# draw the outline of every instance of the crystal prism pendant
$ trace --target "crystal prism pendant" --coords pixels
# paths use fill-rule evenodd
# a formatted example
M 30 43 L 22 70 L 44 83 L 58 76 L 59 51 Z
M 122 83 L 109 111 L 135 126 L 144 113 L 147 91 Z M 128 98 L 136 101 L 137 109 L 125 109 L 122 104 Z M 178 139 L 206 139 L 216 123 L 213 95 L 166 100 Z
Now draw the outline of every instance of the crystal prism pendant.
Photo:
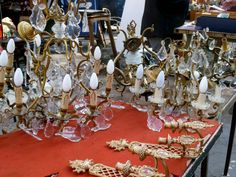
M 38 5 L 35 5 L 32 11 L 32 13 L 29 19 L 30 19 L 30 22 L 33 27 L 38 30 L 42 32 L 42 30 L 43 32 L 46 26 L 46 20 L 45 16 L 43 12 L 39 7 Z
M 165 46 L 165 42 L 163 41 L 162 40 L 161 45 L 162 45 L 160 49 L 157 54 L 157 58 L 158 57 L 160 61 L 162 61 L 166 59 L 168 54 L 167 53 Z
M 34 6 L 38 4 L 37 0 L 32 0 L 32 2 Z
M 51 28 L 54 33 L 56 38 L 61 39 L 65 37 L 65 33 L 66 25 L 65 26 L 64 22 L 55 21 L 55 24 L 51 27 L 53 28 Z
M 82 124 L 81 123 L 80 128 L 81 137 L 84 139 L 88 138 L 92 133 L 90 127 L 87 125 Z
M 31 24 L 35 29 L 37 25 L 36 24 L 38 14 L 40 9 L 39 9 L 38 5 L 35 5 L 32 10 L 32 12 L 29 18 Z
M 201 59 L 200 51 L 197 49 L 196 48 L 193 52 L 192 57 L 191 58 L 192 62 L 198 64 L 196 63 L 200 63 Z
M 82 24 L 82 32 L 88 32 L 89 30 L 88 23 L 87 10 L 86 8 L 83 15 Z
M 43 32 L 46 26 L 46 20 L 45 15 L 44 15 L 42 10 L 39 10 L 39 11 L 36 22 L 36 29 L 37 29 L 42 32 Z
M 214 38 L 209 44 L 209 50 L 213 50 L 215 48 L 216 44 L 216 40 Z
M 51 119 L 47 119 L 47 121 L 46 125 L 44 129 L 44 133 L 45 137 L 49 138 L 53 136 L 55 134 L 56 130 L 55 126 L 53 124 L 53 120 Z
M 77 38 L 80 34 L 80 29 L 79 22 L 76 17 L 74 16 L 74 12 L 72 11 L 70 11 L 69 14 L 68 22 L 65 30 L 66 34 L 69 38 L 73 39 Z
M 94 133 L 95 132 L 108 129 L 109 127 L 110 129 L 111 124 L 107 123 L 107 121 L 106 121 L 104 116 L 102 114 L 98 116 L 94 119 L 94 120 L 96 124 L 96 126 L 91 129 Z
M 229 50 L 228 55 L 228 59 L 232 60 L 234 57 L 234 49 L 233 48 Z
M 184 74 L 188 69 L 188 67 L 184 60 L 184 58 L 179 65 L 178 67 L 178 71 L 180 74 Z
M 65 126 L 63 129 L 63 131 L 59 133 L 56 134 L 59 135 L 66 139 L 67 139 L 72 142 L 79 142 L 81 140 L 80 131 L 79 132 L 80 128 L 80 127 Z
M 148 114 L 147 125 L 149 129 L 155 131 L 160 132 L 163 126 L 163 124 L 161 120 L 150 112 L 148 112 Z

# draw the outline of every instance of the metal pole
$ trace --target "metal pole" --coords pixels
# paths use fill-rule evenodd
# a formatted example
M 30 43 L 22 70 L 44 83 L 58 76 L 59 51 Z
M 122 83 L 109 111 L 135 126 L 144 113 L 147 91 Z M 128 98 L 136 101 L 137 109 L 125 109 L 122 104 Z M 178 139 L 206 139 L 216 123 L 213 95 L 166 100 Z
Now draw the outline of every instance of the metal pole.
M 235 129 L 236 125 L 236 101 L 234 104 L 232 117 L 231 124 L 230 134 L 229 139 L 227 153 L 225 165 L 224 172 L 224 176 L 227 176 L 228 172 L 228 170 L 230 162 L 232 151 L 233 144 L 234 140 Z

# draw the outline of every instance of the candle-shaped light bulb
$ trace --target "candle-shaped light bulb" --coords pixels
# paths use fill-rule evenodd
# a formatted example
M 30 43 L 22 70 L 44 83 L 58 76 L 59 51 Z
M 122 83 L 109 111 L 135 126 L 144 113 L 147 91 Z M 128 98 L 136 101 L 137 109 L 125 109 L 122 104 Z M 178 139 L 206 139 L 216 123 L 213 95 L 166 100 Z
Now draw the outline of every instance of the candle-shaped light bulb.
M 6 51 L 7 50 L 3 50 L 0 56 L 0 96 L 2 96 L 4 85 L 5 79 L 5 68 L 8 62 L 8 55 Z
M 112 74 L 114 73 L 114 69 L 115 69 L 113 60 L 111 59 L 110 59 L 107 65 L 107 69 L 106 67 L 107 71 L 107 73 L 111 75 Z
M 195 80 L 199 80 L 200 74 L 198 71 L 194 71 L 194 77 L 197 79 Z
M 71 78 L 69 74 L 66 74 L 63 80 L 63 82 L 62 87 L 64 92 L 69 92 L 71 90 L 72 84 Z
M 208 81 L 206 76 L 204 76 L 201 81 L 199 86 L 199 90 L 201 94 L 205 94 L 207 92 L 208 88 Z
M 160 89 L 161 88 L 163 88 L 165 79 L 165 75 L 163 71 L 160 71 L 160 72 L 157 77 L 156 80 L 156 87 Z
M 98 78 L 96 74 L 97 73 L 93 73 L 91 76 L 90 81 L 90 86 L 92 90 L 96 90 L 98 86 Z
M 41 36 L 38 34 L 36 35 L 34 41 L 35 39 L 35 43 L 37 47 L 40 47 L 41 43 Z
M 110 93 L 112 87 L 113 77 L 114 69 L 115 69 L 113 60 L 111 59 L 110 59 L 107 65 L 107 69 L 106 67 L 107 71 L 106 84 L 106 95 L 107 97 Z
M 140 64 L 137 69 L 136 74 L 136 78 L 140 80 L 143 78 L 144 71 L 143 66 L 144 65 Z
M 17 68 L 14 74 L 14 83 L 16 87 L 21 87 L 23 83 L 23 74 L 21 69 L 19 68 Z
M 162 103 L 163 101 L 163 90 L 165 79 L 165 75 L 163 71 L 160 71 L 160 72 L 157 77 L 156 80 L 156 86 L 154 94 L 154 96 L 153 96 L 156 103 Z
M 101 54 L 102 56 L 101 51 L 101 50 L 99 46 L 96 46 L 95 50 L 94 51 L 94 59 L 96 60 L 100 60 L 101 58 Z
M 69 74 L 66 74 L 63 80 L 62 86 L 63 92 L 62 91 L 61 106 L 61 114 L 64 115 L 68 109 L 68 107 L 70 100 L 70 91 L 72 87 L 72 83 L 71 78 Z
M 20 68 L 17 68 L 14 74 L 14 82 L 15 88 L 14 86 L 15 96 L 15 101 L 16 107 L 18 111 L 21 111 L 23 101 L 22 100 L 23 96 L 22 92 L 23 93 L 22 89 L 23 79 L 23 74 Z
M 7 44 L 7 49 L 8 53 L 12 53 L 10 54 L 14 53 L 15 49 L 15 43 L 13 39 L 10 39 Z
M 98 79 L 96 73 L 94 73 L 91 75 L 90 82 L 90 86 L 92 90 L 90 92 L 90 110 L 93 115 L 93 111 L 94 112 L 97 105 L 97 92 L 96 90 L 98 86 Z
M 6 51 L 7 50 L 3 50 L 0 56 L 0 67 L 5 67 L 7 65 L 8 61 L 8 55 Z
M 94 60 L 95 58 L 94 65 L 94 72 L 97 74 L 99 74 L 100 69 L 100 65 L 101 61 L 100 58 L 101 60 L 101 54 L 102 56 L 101 51 L 99 46 L 96 46 L 95 50 L 94 51 Z
M 134 93 L 137 95 L 141 94 L 140 93 L 140 88 L 144 72 L 143 66 L 141 63 L 138 67 L 136 72 L 136 76 L 134 88 Z

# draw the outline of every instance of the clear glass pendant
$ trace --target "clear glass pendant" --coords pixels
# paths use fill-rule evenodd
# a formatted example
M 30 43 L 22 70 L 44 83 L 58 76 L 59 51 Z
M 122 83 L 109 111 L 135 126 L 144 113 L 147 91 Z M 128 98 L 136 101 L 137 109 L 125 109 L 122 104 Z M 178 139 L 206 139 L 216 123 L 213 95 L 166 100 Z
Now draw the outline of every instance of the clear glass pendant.
M 36 23 L 38 14 L 40 9 L 39 9 L 38 5 L 35 5 L 32 10 L 32 12 L 29 18 L 30 22 L 33 27 L 36 27 Z
M 53 121 L 55 120 L 51 119 L 47 119 L 47 121 L 46 125 L 44 129 L 44 136 L 48 138 L 49 138 L 53 136 L 54 136 L 54 135 L 56 132 L 56 128 L 53 124 Z
M 160 132 L 163 126 L 163 122 L 157 117 L 150 112 L 148 112 L 148 114 L 147 125 L 150 130 Z
M 82 22 L 82 32 L 88 32 L 89 30 L 88 22 L 87 11 L 87 7 L 84 11 Z
M 111 125 L 109 122 L 108 124 L 103 114 L 98 115 L 97 117 L 95 117 L 94 121 L 96 124 L 96 126 L 91 129 L 93 132 L 102 131 L 100 130 L 105 130 L 111 127 Z
M 80 128 L 78 126 L 76 127 L 69 126 L 65 126 L 62 131 L 62 132 L 57 133 L 55 134 L 61 136 L 66 139 L 67 139 L 72 142 L 79 142 L 81 139 L 80 130 L 79 132 Z
M 228 53 L 227 56 L 227 58 L 231 60 L 234 59 L 234 48 L 231 48 Z
M 35 5 L 32 10 L 32 13 L 30 17 L 29 18 L 31 25 L 36 29 L 42 32 L 43 32 L 46 26 L 46 19 L 42 9 L 39 9 L 41 8 L 37 5 Z
M 74 14 L 73 10 L 72 12 L 71 10 L 69 13 L 69 16 L 67 24 L 65 31 L 67 36 L 71 38 L 72 39 L 73 39 L 77 38 L 80 34 L 80 28 L 79 23 L 80 19 L 75 17 Z
M 184 74 L 187 70 L 188 72 L 188 67 L 183 58 L 181 62 L 178 66 L 178 71 L 180 74 Z
M 201 57 L 199 49 L 195 49 L 193 52 L 191 59 L 193 63 L 197 64 L 200 63 L 201 59 Z
M 216 46 L 216 40 L 214 38 L 209 44 L 209 50 L 213 50 Z
M 52 26 L 52 30 L 54 33 L 56 38 L 61 39 L 65 37 L 66 24 L 65 26 L 64 22 L 60 22 L 55 20 L 55 24 Z
M 162 45 L 159 51 L 158 50 L 157 56 L 160 61 L 164 61 L 167 57 L 168 56 L 165 46 L 165 42 L 163 41 L 161 41 L 161 45 Z

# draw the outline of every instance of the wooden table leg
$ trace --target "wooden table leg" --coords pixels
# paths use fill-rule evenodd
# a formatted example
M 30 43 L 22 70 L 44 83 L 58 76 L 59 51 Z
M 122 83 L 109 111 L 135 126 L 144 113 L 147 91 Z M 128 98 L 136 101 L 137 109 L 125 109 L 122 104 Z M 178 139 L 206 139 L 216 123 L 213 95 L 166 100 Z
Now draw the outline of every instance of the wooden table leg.
M 110 40 L 113 53 L 115 59 L 116 55 L 117 57 L 117 52 L 114 39 L 112 32 L 110 21 L 106 21 L 106 23 L 107 27 Z
M 228 170 L 230 162 L 232 151 L 233 144 L 234 140 L 235 129 L 236 125 L 236 101 L 234 104 L 232 117 L 231 124 L 229 139 L 228 144 L 226 159 L 224 170 L 224 176 L 227 176 L 228 172 Z
M 89 36 L 90 46 L 92 46 L 92 54 L 93 54 L 95 46 L 94 39 L 93 23 L 93 21 L 88 18 L 88 22 L 89 32 Z
M 208 154 L 202 162 L 201 167 L 201 177 L 207 177 L 208 167 Z

